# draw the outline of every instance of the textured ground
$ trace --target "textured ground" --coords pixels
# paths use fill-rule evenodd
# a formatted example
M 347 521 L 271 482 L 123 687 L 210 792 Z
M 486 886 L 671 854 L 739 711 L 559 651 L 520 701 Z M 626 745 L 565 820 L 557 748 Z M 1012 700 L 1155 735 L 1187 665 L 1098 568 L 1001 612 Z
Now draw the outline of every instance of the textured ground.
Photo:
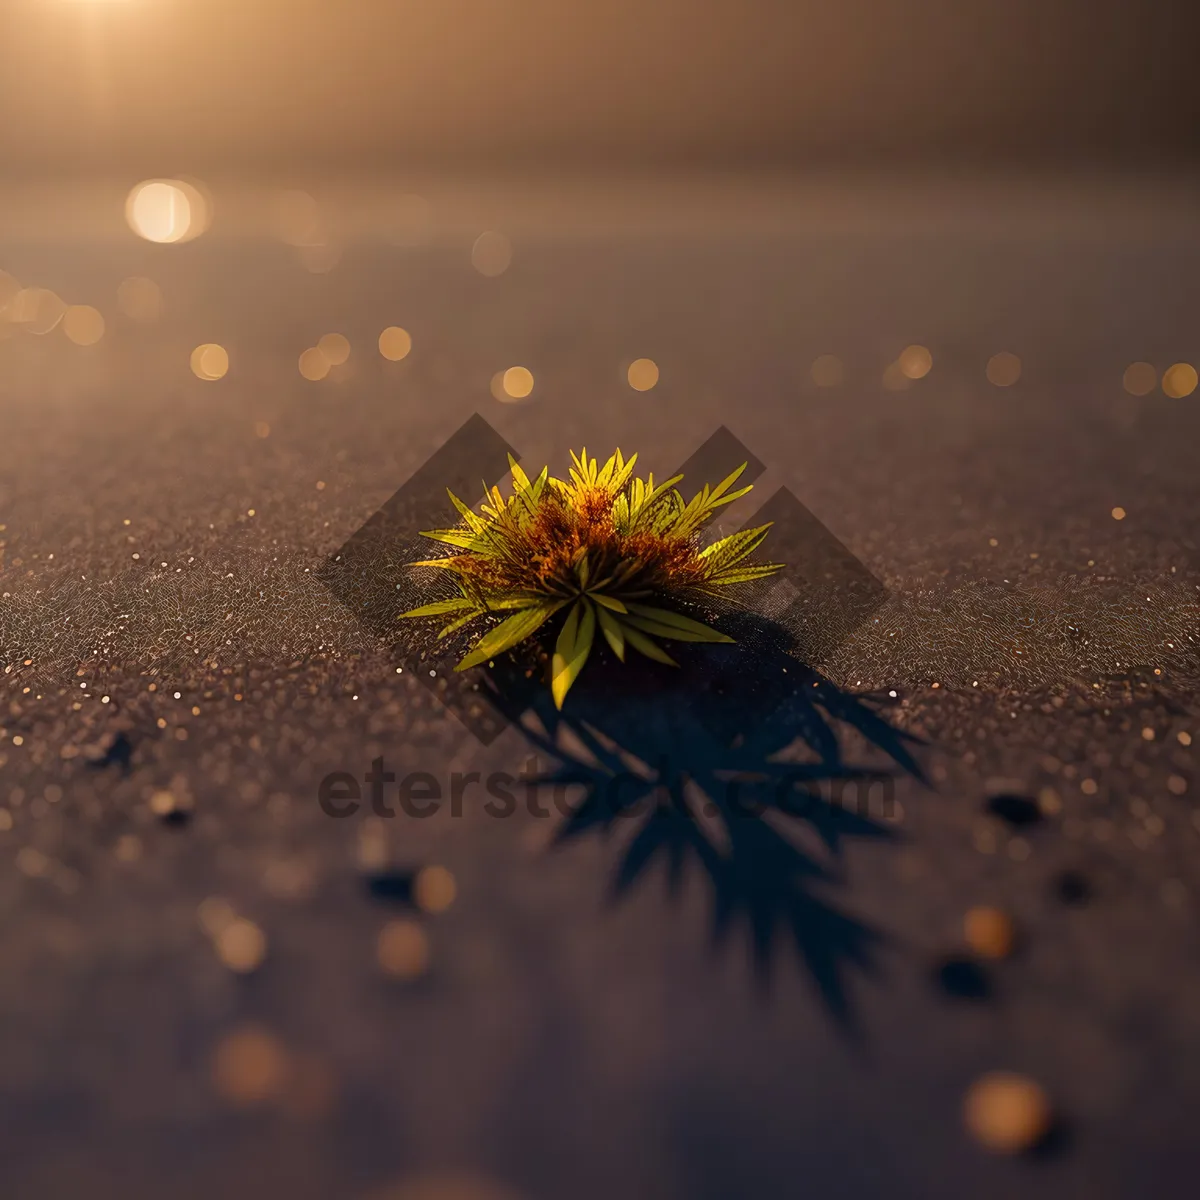
M 513 265 L 496 279 L 471 269 L 468 211 L 422 247 L 399 248 L 359 227 L 329 273 L 310 274 L 290 247 L 221 223 L 194 244 L 157 248 L 108 231 L 0 230 L 0 268 L 106 313 L 107 335 L 93 348 L 13 331 L 0 336 L 0 1169 L 6 1196 L 350 1197 L 410 1194 L 418 1176 L 476 1175 L 442 1196 L 693 1198 L 1194 1195 L 1200 1086 L 1200 840 L 1197 471 L 1200 400 L 1123 392 L 1126 364 L 1200 359 L 1200 237 L 1157 211 L 1022 193 L 959 210 L 890 202 L 774 204 L 768 217 L 726 195 L 707 220 L 696 197 L 674 230 L 669 196 L 630 200 L 612 223 L 512 216 Z M 761 496 L 787 486 L 889 590 L 883 605 L 819 665 L 817 704 L 793 691 L 768 704 L 780 660 L 760 659 L 761 686 L 738 693 L 750 742 L 805 735 L 807 761 L 842 760 L 896 768 L 895 806 L 831 824 L 814 816 L 742 826 L 724 843 L 662 832 L 647 817 L 585 825 L 561 847 L 518 787 L 514 815 L 489 816 L 482 789 L 429 818 L 328 817 L 316 797 L 329 771 L 363 775 L 378 756 L 396 773 L 518 772 L 553 760 L 516 728 L 483 746 L 314 575 L 331 555 L 476 411 L 531 463 L 562 462 L 569 447 L 637 449 L 656 470 L 674 468 L 724 423 L 762 462 Z M 979 1073 L 1015 1069 L 1041 1081 L 1064 1117 L 1053 1146 L 1034 1159 L 994 1160 L 962 1130 L 962 1093 Z M 694 776 L 713 766 L 711 730 L 676 688 L 657 698 L 654 676 L 587 713 L 620 744 L 671 754 Z M 936 972 L 961 946 L 964 911 L 997 903 L 1017 918 L 1018 952 L 971 975 L 984 996 L 955 996 Z M 409 981 L 386 975 L 376 939 L 393 920 L 417 921 L 430 959 Z M 133 273 L 153 276 L 165 296 L 162 318 L 142 325 L 116 312 L 116 285 Z M 350 338 L 351 358 L 319 383 L 298 374 L 297 355 L 331 330 Z M 883 387 L 884 368 L 911 342 L 931 348 L 933 371 L 903 391 Z M 217 383 L 194 379 L 187 358 L 200 342 L 223 343 L 232 366 Z M 535 372 L 529 400 L 499 404 L 488 381 L 514 363 Z M 450 870 L 458 893 L 444 911 L 411 880 L 430 864 Z M 1021 382 L 995 388 L 983 369 L 1001 349 L 1022 356 Z M 407 360 L 384 362 L 374 340 L 391 323 L 414 336 Z M 633 392 L 623 372 L 640 355 L 662 368 L 655 390 Z M 810 364 L 830 352 L 846 364 L 841 386 L 817 388 Z

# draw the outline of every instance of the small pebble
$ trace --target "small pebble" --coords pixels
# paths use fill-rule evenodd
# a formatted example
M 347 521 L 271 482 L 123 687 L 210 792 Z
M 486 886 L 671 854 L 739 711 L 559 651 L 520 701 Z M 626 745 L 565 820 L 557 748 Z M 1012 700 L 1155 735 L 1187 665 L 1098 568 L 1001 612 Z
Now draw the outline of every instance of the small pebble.
M 964 919 L 964 932 L 967 943 L 971 950 L 983 958 L 1002 959 L 1011 955 L 1015 942 L 1015 926 L 1010 916 L 1001 909 L 993 907 L 974 907 L 967 912 Z
M 986 971 L 979 963 L 968 957 L 956 955 L 945 959 L 937 965 L 933 978 L 943 992 L 956 999 L 979 1001 L 989 999 L 992 994 L 991 982 Z
M 1075 870 L 1064 870 L 1056 877 L 1053 884 L 1053 889 L 1058 899 L 1063 903 L 1069 905 L 1084 905 L 1091 899 L 1093 892 L 1092 886 L 1086 876 Z
M 1007 793 L 991 797 L 986 806 L 990 813 L 1014 827 L 1020 828 L 1032 825 L 1042 819 L 1042 811 L 1037 802 L 1028 796 Z
M 969 1132 L 980 1144 L 993 1153 L 1011 1155 L 1027 1152 L 1044 1140 L 1052 1125 L 1052 1110 L 1048 1097 L 1039 1084 L 1027 1077 L 1009 1072 L 990 1072 L 976 1080 L 969 1089 L 964 1100 L 964 1122 Z

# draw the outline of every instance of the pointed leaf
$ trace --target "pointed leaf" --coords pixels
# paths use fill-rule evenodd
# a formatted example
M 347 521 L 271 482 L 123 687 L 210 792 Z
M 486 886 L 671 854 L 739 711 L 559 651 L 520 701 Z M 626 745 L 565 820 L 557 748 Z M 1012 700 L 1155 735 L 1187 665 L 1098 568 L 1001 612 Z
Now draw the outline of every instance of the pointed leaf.
M 628 611 L 626 605 L 619 599 L 596 592 L 588 592 L 590 598 L 602 607 L 618 613 L 624 613 Z
M 700 639 L 715 642 L 730 642 L 734 640 L 712 627 L 673 610 L 631 602 L 629 608 L 632 613 L 668 627 L 697 635 Z
M 622 621 L 622 628 L 627 644 L 637 650 L 645 656 L 668 665 L 677 666 L 678 664 L 649 637 L 629 625 L 626 621 Z
M 475 620 L 480 616 L 484 615 L 482 611 L 473 611 L 452 621 L 441 629 L 436 637 L 440 640 Z
M 604 608 L 600 607 L 596 611 L 601 630 L 608 644 L 620 662 L 625 662 L 625 637 L 621 623 Z
M 466 597 L 454 597 L 428 604 L 400 614 L 399 619 L 431 617 L 460 612 L 464 610 L 477 608 L 475 601 Z
M 512 648 L 530 636 L 555 612 L 563 605 L 564 601 L 548 601 L 523 610 L 508 618 L 484 635 L 456 667 L 455 671 L 462 671 L 487 661 Z
M 475 544 L 475 535 L 468 530 L 460 529 L 448 529 L 421 531 L 421 536 L 433 540 L 437 541 L 463 549 L 471 549 Z
M 596 609 L 585 599 L 581 599 L 573 607 L 560 633 L 552 661 L 551 688 L 556 707 L 561 710 L 566 695 L 585 665 L 593 644 L 596 621 Z
M 626 629 L 633 628 L 661 639 L 688 642 L 733 642 L 732 638 L 701 626 L 702 632 L 697 632 L 663 624 L 644 617 L 629 614 L 621 620 Z

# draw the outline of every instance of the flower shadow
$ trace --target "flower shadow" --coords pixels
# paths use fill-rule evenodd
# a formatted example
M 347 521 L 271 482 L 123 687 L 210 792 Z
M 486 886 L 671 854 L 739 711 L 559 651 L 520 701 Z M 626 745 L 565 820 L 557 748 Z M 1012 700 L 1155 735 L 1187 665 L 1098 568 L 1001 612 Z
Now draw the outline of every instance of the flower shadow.
M 844 845 L 853 840 L 893 841 L 894 780 L 904 774 L 925 782 L 914 752 L 918 742 L 886 721 L 879 699 L 847 693 L 794 656 L 794 639 L 783 627 L 737 612 L 724 614 L 720 625 L 738 639 L 733 645 L 676 647 L 679 671 L 638 660 L 622 665 L 600 655 L 558 713 L 545 690 L 532 692 L 515 677 L 508 692 L 501 663 L 485 682 L 491 703 L 504 710 L 506 693 L 515 698 L 506 713 L 536 749 L 559 763 L 532 782 L 571 793 L 571 803 L 552 840 L 556 847 L 590 835 L 625 835 L 610 883 L 610 900 L 620 901 L 657 869 L 665 870 L 669 895 L 678 898 L 687 872 L 698 870 L 712 894 L 711 942 L 715 950 L 735 936 L 747 936 L 754 973 L 764 988 L 770 984 L 778 955 L 789 945 L 811 977 L 828 1012 L 847 1029 L 855 1023 L 848 985 L 853 973 L 876 974 L 884 935 L 828 898 L 827 891 L 845 883 Z M 856 738 L 863 762 L 850 761 L 844 749 L 849 738 Z

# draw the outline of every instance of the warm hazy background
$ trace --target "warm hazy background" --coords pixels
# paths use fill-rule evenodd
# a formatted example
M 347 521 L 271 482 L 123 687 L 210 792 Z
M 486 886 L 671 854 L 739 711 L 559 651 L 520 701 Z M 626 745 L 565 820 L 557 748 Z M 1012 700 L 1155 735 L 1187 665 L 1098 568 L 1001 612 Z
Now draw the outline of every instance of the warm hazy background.
M 827 162 L 959 158 L 1010 161 L 1157 159 L 1170 163 L 1191 155 L 1200 117 L 1195 0 L 488 0 L 4 0 L 0 7 L 0 172 L 19 177 L 117 168 L 137 172 L 468 166 L 514 163 L 584 166 Z

